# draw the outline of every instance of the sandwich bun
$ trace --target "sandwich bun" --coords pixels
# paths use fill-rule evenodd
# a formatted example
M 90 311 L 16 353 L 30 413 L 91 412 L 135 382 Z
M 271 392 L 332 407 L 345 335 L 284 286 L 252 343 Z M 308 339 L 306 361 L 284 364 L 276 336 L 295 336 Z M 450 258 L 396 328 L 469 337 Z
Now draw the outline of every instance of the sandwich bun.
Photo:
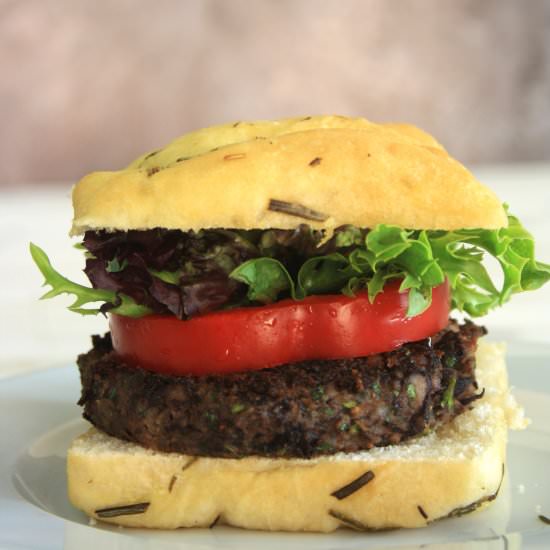
M 316 116 L 268 122 L 246 122 L 216 126 L 187 134 L 160 150 L 142 156 L 123 170 L 110 172 L 95 172 L 83 178 L 75 187 L 73 193 L 74 217 L 71 234 L 78 235 L 88 230 L 144 230 L 159 227 L 186 231 L 213 228 L 265 229 L 272 228 L 291 229 L 304 222 L 329 234 L 334 228 L 347 224 L 368 228 L 381 223 L 397 225 L 409 229 L 422 229 L 499 228 L 507 225 L 506 214 L 497 196 L 484 186 L 462 165 L 451 157 L 434 138 L 413 126 L 398 124 L 375 124 L 364 119 L 335 116 Z M 303 217 L 269 208 L 273 200 L 300 206 L 313 211 L 315 215 Z
M 386 223 L 413 230 L 494 229 L 507 226 L 507 215 L 499 199 L 448 153 L 433 137 L 412 126 L 397 124 L 374 124 L 364 119 L 333 116 L 318 116 L 267 122 L 242 122 L 212 127 L 187 134 L 158 151 L 144 155 L 120 171 L 93 173 L 83 178 L 73 189 L 74 216 L 71 235 L 79 235 L 89 230 L 124 231 L 160 228 L 190 231 L 213 228 L 242 229 L 293 229 L 305 223 L 329 237 L 335 228 L 349 224 L 363 229 Z M 481 342 L 477 354 L 477 380 L 486 393 L 465 412 L 433 432 L 396 445 L 350 454 L 341 453 L 309 459 L 248 456 L 239 459 L 192 456 L 154 451 L 107 435 L 94 428 L 74 441 L 68 452 L 68 485 L 70 501 L 92 518 L 127 526 L 159 528 L 208 527 L 215 523 L 260 530 L 329 532 L 341 527 L 369 530 L 423 526 L 438 519 L 475 510 L 494 499 L 503 480 L 508 427 L 524 427 L 522 412 L 509 395 L 503 348 Z

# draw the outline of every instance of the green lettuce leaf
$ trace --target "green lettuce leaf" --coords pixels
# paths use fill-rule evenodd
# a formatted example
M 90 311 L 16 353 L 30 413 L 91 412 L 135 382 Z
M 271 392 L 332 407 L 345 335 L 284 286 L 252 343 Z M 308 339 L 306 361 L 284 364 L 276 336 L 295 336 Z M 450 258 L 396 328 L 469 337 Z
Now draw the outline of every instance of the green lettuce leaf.
M 333 253 L 328 255 L 314 257 L 306 260 L 298 272 L 297 281 L 297 297 L 302 298 L 308 295 L 316 294 L 339 293 L 352 276 L 357 275 L 357 273 L 345 256 L 339 253 Z
M 550 279 L 550 266 L 536 261 L 534 255 L 534 239 L 515 216 L 508 215 L 509 227 L 493 230 L 461 230 L 447 233 L 433 232 L 430 240 L 435 257 L 449 279 L 452 291 L 452 304 L 454 308 L 466 312 L 473 317 L 482 316 L 495 307 L 503 305 L 514 293 L 538 289 Z M 485 267 L 482 263 L 484 252 L 496 259 L 502 271 L 503 281 L 500 289 L 496 288 Z
M 411 317 L 417 315 L 426 309 L 431 303 L 431 288 L 440 284 L 445 280 L 445 274 L 434 257 L 426 231 L 415 232 L 405 230 L 395 226 L 380 224 L 366 236 L 366 250 L 373 275 L 367 284 L 369 299 L 373 301 L 388 279 L 397 278 L 402 279 L 400 290 L 409 290 L 409 305 L 407 314 Z
M 41 299 L 52 298 L 61 294 L 73 294 L 76 298 L 74 303 L 69 306 L 69 310 L 85 315 L 93 315 L 101 312 L 100 308 L 87 308 L 81 307 L 87 304 L 100 302 L 113 304 L 113 307 L 108 311 L 131 317 L 140 317 L 149 313 L 149 308 L 135 303 L 130 297 L 113 291 L 90 288 L 73 282 L 63 276 L 54 269 L 46 253 L 36 245 L 30 242 L 30 252 L 33 259 L 45 279 L 45 284 L 53 288 L 41 297 Z
M 262 258 L 249 260 L 230 275 L 249 285 L 249 298 L 266 303 L 276 300 L 282 292 L 299 299 L 308 295 L 340 292 L 351 296 L 365 287 L 372 302 L 390 279 L 402 279 L 400 290 L 409 290 L 408 317 L 418 315 L 431 305 L 432 288 L 441 284 L 447 277 L 451 286 L 452 307 L 475 317 L 484 315 L 492 309 L 505 303 L 515 293 L 537 289 L 550 279 L 550 266 L 534 260 L 534 239 L 522 226 L 516 217 L 508 214 L 509 226 L 495 230 L 473 229 L 450 231 L 413 231 L 390 225 L 381 224 L 370 230 L 362 243 L 356 244 L 358 232 L 348 231 L 343 238 L 345 245 L 353 244 L 353 249 L 307 259 L 298 270 L 295 283 L 289 280 L 290 276 L 280 263 L 272 259 Z M 503 277 L 502 285 L 498 289 L 482 261 L 487 255 L 495 257 L 500 266 Z M 265 261 L 274 263 L 271 268 L 275 272 L 265 279 L 259 274 Z M 243 268 L 254 277 L 234 276 Z
M 295 295 L 295 290 L 294 283 L 288 272 L 281 262 L 272 258 L 267 258 L 263 257 L 244 262 L 230 273 L 230 277 L 249 285 L 247 296 L 249 300 L 264 303 L 270 303 L 276 301 L 280 293 L 288 290 L 293 298 Z
M 431 305 L 432 290 L 447 278 L 451 287 L 452 307 L 476 318 L 505 303 L 515 293 L 537 289 L 550 279 L 550 266 L 536 261 L 533 238 L 513 215 L 508 214 L 509 226 L 495 230 L 469 229 L 450 231 L 405 230 L 397 226 L 380 224 L 368 231 L 348 226 L 337 233 L 330 247 L 315 255 L 317 248 L 307 248 L 308 252 L 297 252 L 304 249 L 300 244 L 309 233 L 303 228 L 295 232 L 268 230 L 264 232 L 244 232 L 238 243 L 240 248 L 231 256 L 229 248 L 210 247 L 209 258 L 230 278 L 247 285 L 247 303 L 269 303 L 285 298 L 301 299 L 309 295 L 343 293 L 349 296 L 366 289 L 372 302 L 392 278 L 401 280 L 400 290 L 409 290 L 408 317 L 418 315 Z M 31 243 L 32 257 L 52 289 L 43 298 L 48 298 L 64 293 L 72 294 L 77 298 L 69 309 L 84 314 L 94 314 L 106 308 L 83 308 L 88 303 L 104 302 L 112 305 L 111 312 L 136 317 L 152 312 L 147 308 L 137 304 L 128 296 L 111 291 L 90 288 L 71 282 L 53 269 L 44 251 Z M 178 285 L 183 274 L 192 275 L 194 267 L 184 264 L 177 271 L 148 270 L 150 274 L 167 283 Z M 502 272 L 502 283 L 496 285 L 483 262 L 489 256 L 494 257 Z M 235 266 L 242 251 L 254 247 L 253 242 L 261 243 L 257 251 L 261 255 Z M 114 257 L 107 265 L 107 272 L 123 273 L 127 263 Z M 242 306 L 240 295 L 230 299 L 224 307 Z

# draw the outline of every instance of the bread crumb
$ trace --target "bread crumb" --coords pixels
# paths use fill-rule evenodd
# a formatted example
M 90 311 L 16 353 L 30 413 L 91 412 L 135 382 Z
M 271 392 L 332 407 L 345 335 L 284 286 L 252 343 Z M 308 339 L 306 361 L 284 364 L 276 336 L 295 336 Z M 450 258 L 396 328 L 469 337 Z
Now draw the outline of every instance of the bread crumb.
M 519 484 L 517 488 L 518 489 L 518 493 L 522 495 L 525 494 L 525 485 L 523 484 Z
M 97 522 L 95 518 L 91 517 L 90 516 L 88 524 L 91 526 L 96 526 L 97 524 Z

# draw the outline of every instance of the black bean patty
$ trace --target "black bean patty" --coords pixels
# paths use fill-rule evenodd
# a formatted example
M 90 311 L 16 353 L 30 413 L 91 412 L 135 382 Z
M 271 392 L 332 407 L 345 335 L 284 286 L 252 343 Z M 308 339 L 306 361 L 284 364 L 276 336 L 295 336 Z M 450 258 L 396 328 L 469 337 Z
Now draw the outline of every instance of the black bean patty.
M 84 417 L 106 433 L 153 449 L 199 456 L 234 457 L 253 455 L 284 457 L 308 457 L 339 452 L 351 452 L 398 443 L 416 435 L 428 432 L 458 415 L 480 396 L 474 374 L 476 341 L 486 330 L 469 322 L 462 326 L 451 320 L 447 328 L 429 339 L 404 345 L 394 351 L 360 358 L 333 360 L 314 360 L 254 371 L 224 375 L 178 377 L 153 373 L 124 363 L 113 351 L 109 335 L 93 337 L 93 349 L 78 359 L 83 388 L 79 404 L 84 407 Z

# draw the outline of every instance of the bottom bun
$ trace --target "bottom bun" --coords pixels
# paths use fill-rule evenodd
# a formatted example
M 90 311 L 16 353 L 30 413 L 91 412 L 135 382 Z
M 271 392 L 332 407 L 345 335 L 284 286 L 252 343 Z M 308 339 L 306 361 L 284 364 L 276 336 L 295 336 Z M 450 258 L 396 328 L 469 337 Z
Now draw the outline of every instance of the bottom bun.
M 422 527 L 439 518 L 464 514 L 485 505 L 496 497 L 503 477 L 507 428 L 523 428 L 526 424 L 523 413 L 509 393 L 504 357 L 504 346 L 480 342 L 477 354 L 477 380 L 486 393 L 471 409 L 435 432 L 398 445 L 357 453 L 325 456 L 309 460 L 254 457 L 235 459 L 196 457 L 154 451 L 105 435 L 94 428 L 77 438 L 68 451 L 68 489 L 71 503 L 93 518 L 126 526 L 157 528 L 206 527 L 221 523 L 245 528 L 278 531 L 306 531 L 329 532 L 343 526 L 363 530 L 376 530 L 403 527 Z

